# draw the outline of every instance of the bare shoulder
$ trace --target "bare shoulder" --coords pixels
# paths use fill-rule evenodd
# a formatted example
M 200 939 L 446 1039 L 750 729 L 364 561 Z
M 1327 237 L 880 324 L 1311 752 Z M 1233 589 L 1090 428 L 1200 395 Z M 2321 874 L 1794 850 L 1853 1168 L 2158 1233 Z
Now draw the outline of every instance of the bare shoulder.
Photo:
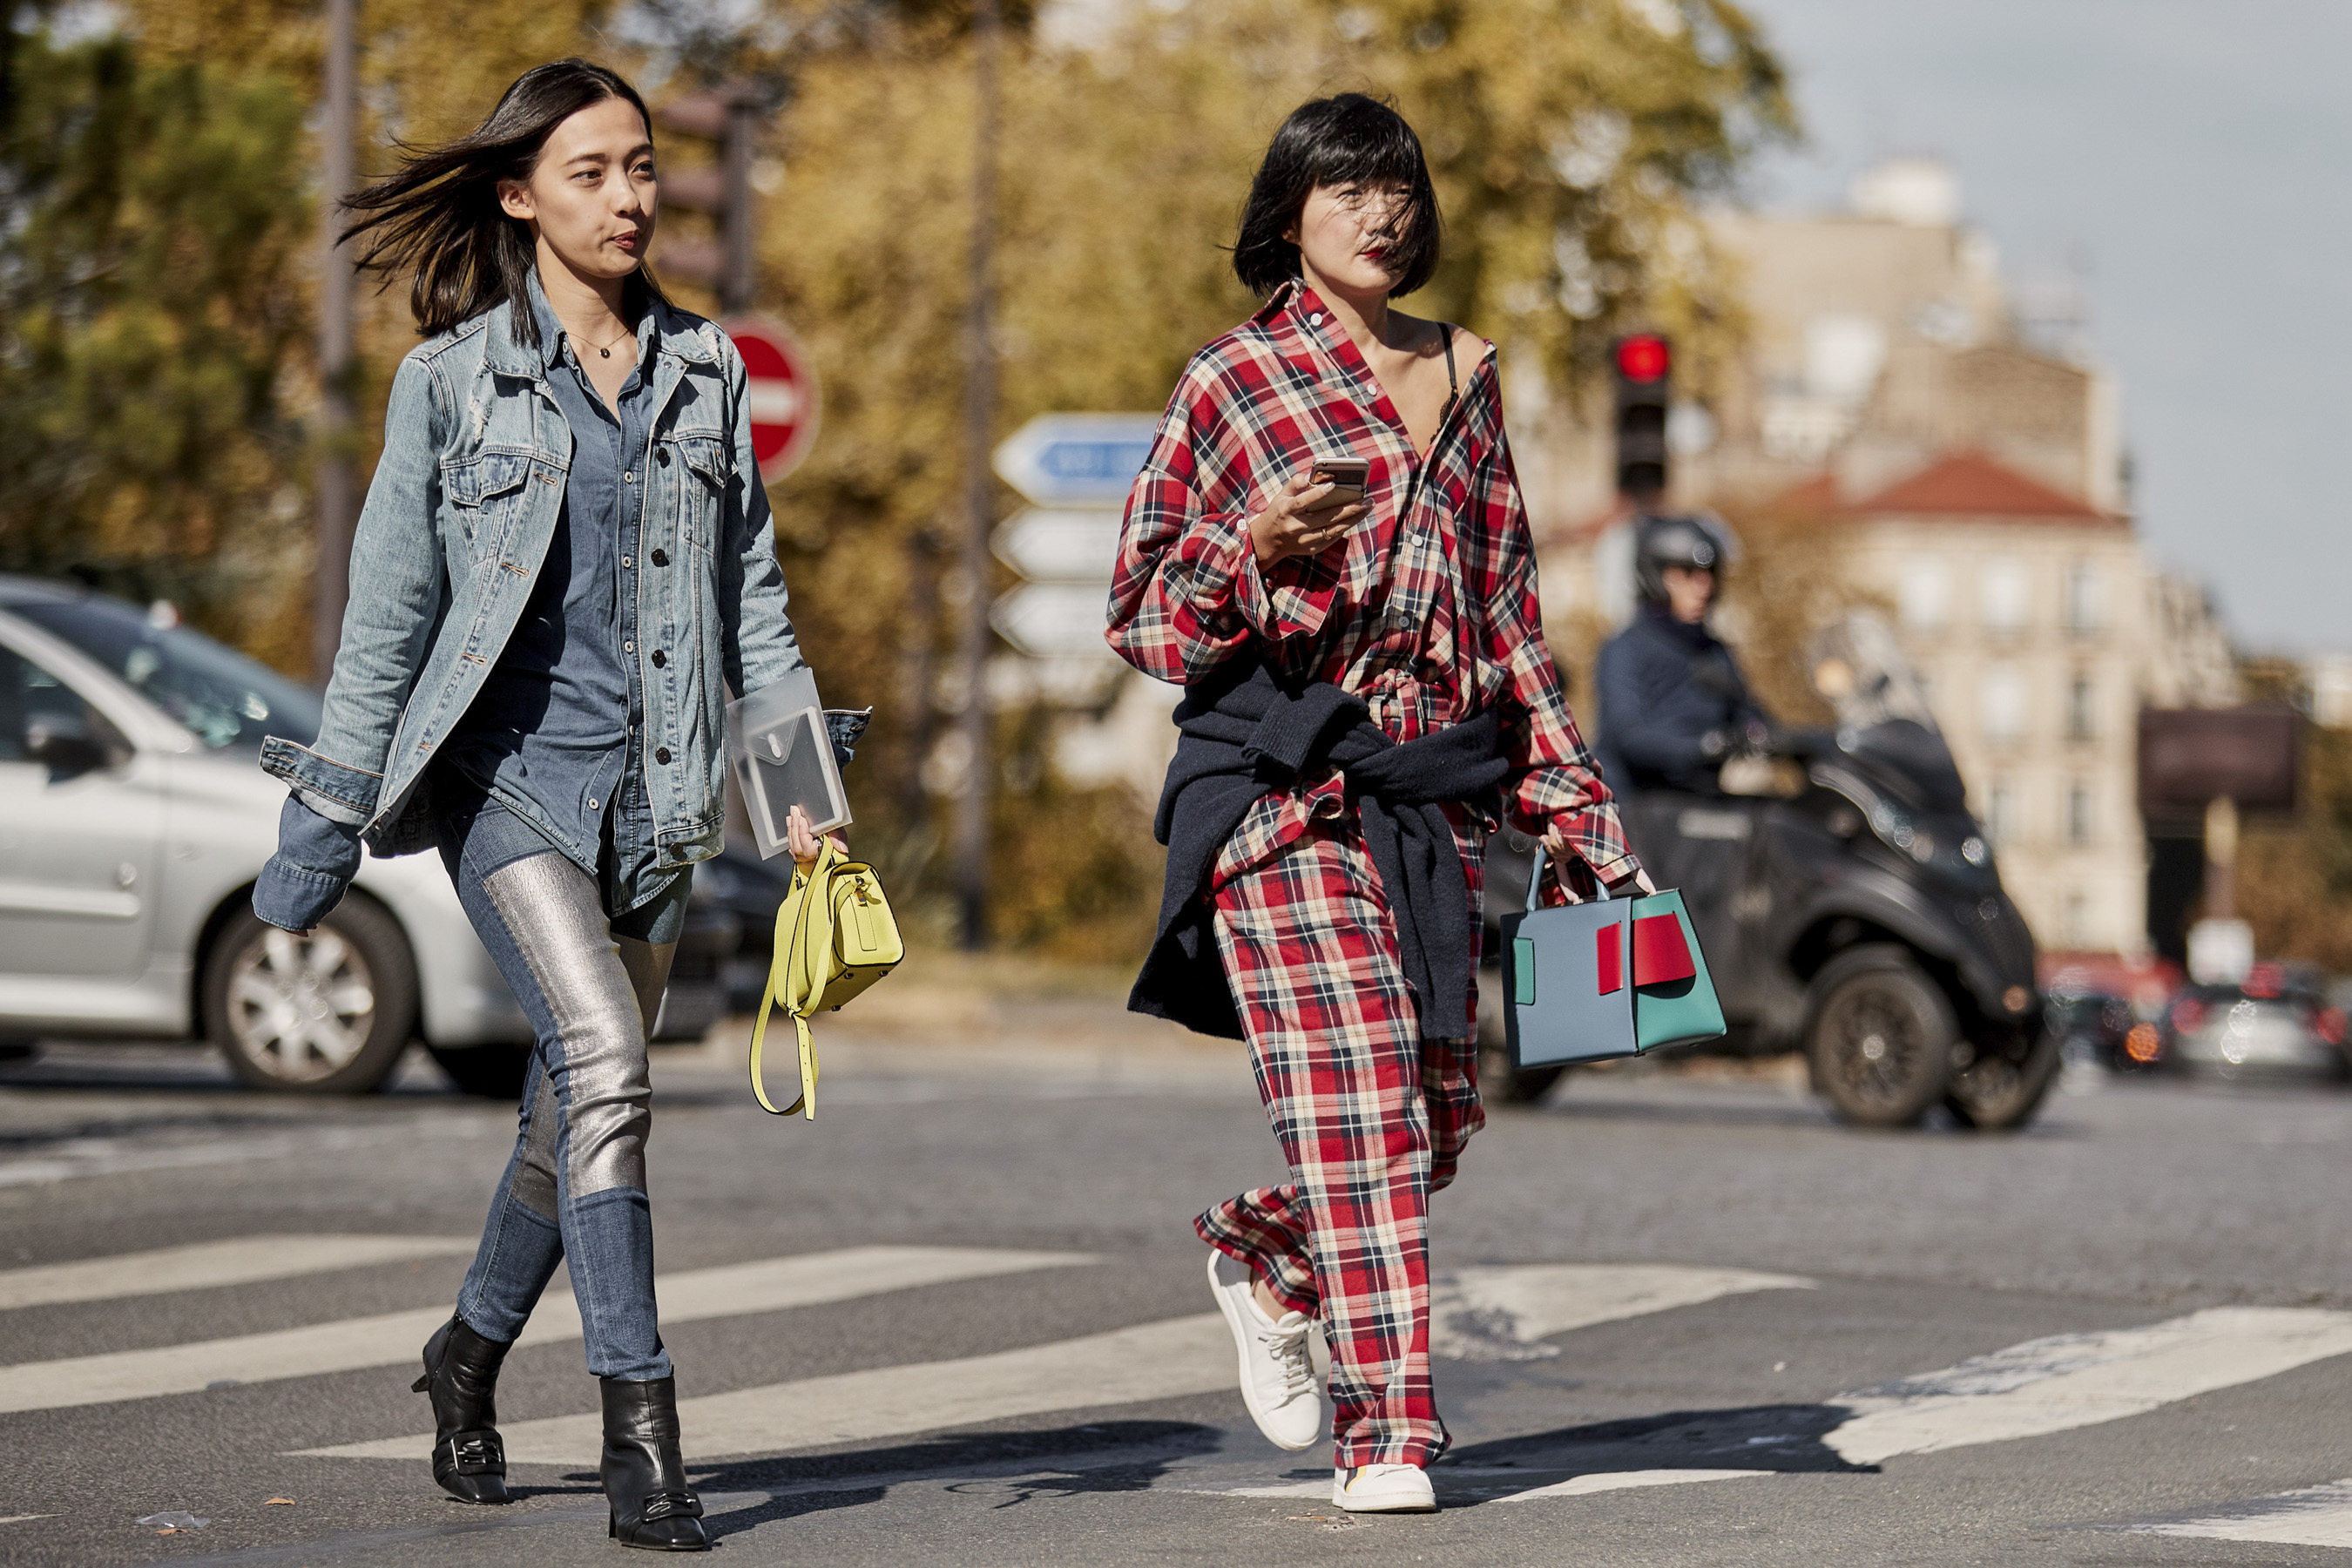
M 1478 365 L 1483 360 L 1495 353 L 1494 345 L 1475 332 L 1465 328 L 1449 323 L 1443 323 L 1444 330 L 1451 333 L 1454 356 L 1465 371 Z
M 1457 363 L 1465 366 L 1474 366 L 1493 351 L 1493 346 L 1475 332 L 1457 325 L 1412 317 L 1391 308 L 1391 318 L 1406 331 L 1401 335 L 1414 345 L 1416 358 L 1433 360 L 1444 356 L 1450 333 L 1452 353 Z

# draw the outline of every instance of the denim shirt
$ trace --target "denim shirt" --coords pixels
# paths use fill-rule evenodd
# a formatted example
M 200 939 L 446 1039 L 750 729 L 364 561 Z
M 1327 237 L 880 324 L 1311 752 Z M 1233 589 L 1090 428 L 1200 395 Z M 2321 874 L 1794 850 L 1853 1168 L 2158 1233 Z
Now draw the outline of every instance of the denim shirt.
M 308 747 L 274 736 L 265 744 L 261 765 L 292 787 L 288 819 L 312 815 L 354 829 L 377 855 L 414 853 L 436 843 L 428 773 L 517 633 L 566 509 L 575 444 L 544 350 L 533 353 L 514 337 L 511 305 L 502 304 L 410 352 L 394 379 L 383 447 L 354 537 L 350 598 L 319 739 Z M 626 469 L 642 487 L 634 604 L 637 630 L 621 657 L 643 710 L 635 743 L 653 854 L 648 881 L 717 854 L 722 845 L 726 701 L 803 668 L 751 440 L 744 366 L 732 343 L 710 323 L 656 300 L 640 328 L 644 462 Z M 280 836 L 290 882 L 320 913 L 333 906 L 356 866 L 356 851 L 297 843 Z M 510 808 L 556 840 L 549 812 L 522 796 Z
M 633 367 L 611 407 L 587 381 L 575 346 L 548 304 L 535 274 L 530 287 L 550 389 L 572 434 L 565 498 L 541 570 L 505 649 L 443 751 L 443 760 L 510 809 L 537 808 L 526 816 L 568 858 L 595 877 L 608 815 L 614 856 L 605 893 L 609 913 L 620 914 L 657 894 L 677 872 L 657 868 L 636 742 L 642 737 L 643 697 L 635 673 L 637 558 L 646 458 L 646 378 Z M 648 310 L 637 328 L 640 366 L 649 362 L 654 313 Z

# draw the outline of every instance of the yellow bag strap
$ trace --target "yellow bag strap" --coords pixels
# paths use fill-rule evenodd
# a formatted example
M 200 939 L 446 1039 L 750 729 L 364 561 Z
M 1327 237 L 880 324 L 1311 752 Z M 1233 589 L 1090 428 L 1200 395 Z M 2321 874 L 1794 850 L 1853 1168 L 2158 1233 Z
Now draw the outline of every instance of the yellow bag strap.
M 830 841 L 823 841 L 814 868 L 796 868 L 793 887 L 779 911 L 771 971 L 751 1041 L 749 1066 L 754 1097 L 764 1110 L 780 1116 L 800 1110 L 814 1121 L 818 1063 L 808 1021 L 822 1002 L 834 942 L 831 874 L 845 859 Z M 801 1094 L 790 1106 L 775 1108 L 765 1089 L 762 1065 L 764 1034 L 771 1008 L 779 1002 L 794 1020 L 799 1047 Z

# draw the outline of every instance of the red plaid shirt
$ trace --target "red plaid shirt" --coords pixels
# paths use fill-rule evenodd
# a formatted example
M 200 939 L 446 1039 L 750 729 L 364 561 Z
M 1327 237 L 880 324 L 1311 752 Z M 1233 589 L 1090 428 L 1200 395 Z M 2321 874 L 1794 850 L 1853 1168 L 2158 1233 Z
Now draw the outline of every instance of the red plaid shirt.
M 1289 283 L 1247 322 L 1198 353 L 1177 387 L 1128 502 L 1107 638 L 1124 659 L 1150 677 L 1184 685 L 1251 646 L 1282 675 L 1328 681 L 1368 700 L 1371 720 L 1400 743 L 1500 705 L 1507 761 L 1507 812 L 1530 834 L 1556 826 L 1592 872 L 1613 883 L 1636 871 L 1611 795 L 1570 713 L 1540 627 L 1532 542 L 1504 429 L 1495 356 L 1490 348 L 1471 370 L 1424 462 L 1359 351 L 1309 288 Z M 1258 567 L 1246 519 L 1318 456 L 1366 458 L 1370 513 L 1339 549 Z M 1343 810 L 1343 781 L 1329 773 L 1257 802 L 1220 862 L 1228 875 L 1296 838 L 1312 816 Z

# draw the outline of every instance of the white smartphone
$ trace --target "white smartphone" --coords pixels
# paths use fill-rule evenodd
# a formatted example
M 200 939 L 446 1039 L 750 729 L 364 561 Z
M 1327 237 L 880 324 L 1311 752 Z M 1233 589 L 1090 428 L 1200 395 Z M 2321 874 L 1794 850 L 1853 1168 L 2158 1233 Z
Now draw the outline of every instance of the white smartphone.
M 1335 458 L 1318 458 L 1310 471 L 1310 481 L 1316 484 L 1331 484 L 1336 488 L 1326 500 L 1326 505 L 1344 505 L 1360 502 L 1364 494 L 1370 466 L 1368 459 Z

